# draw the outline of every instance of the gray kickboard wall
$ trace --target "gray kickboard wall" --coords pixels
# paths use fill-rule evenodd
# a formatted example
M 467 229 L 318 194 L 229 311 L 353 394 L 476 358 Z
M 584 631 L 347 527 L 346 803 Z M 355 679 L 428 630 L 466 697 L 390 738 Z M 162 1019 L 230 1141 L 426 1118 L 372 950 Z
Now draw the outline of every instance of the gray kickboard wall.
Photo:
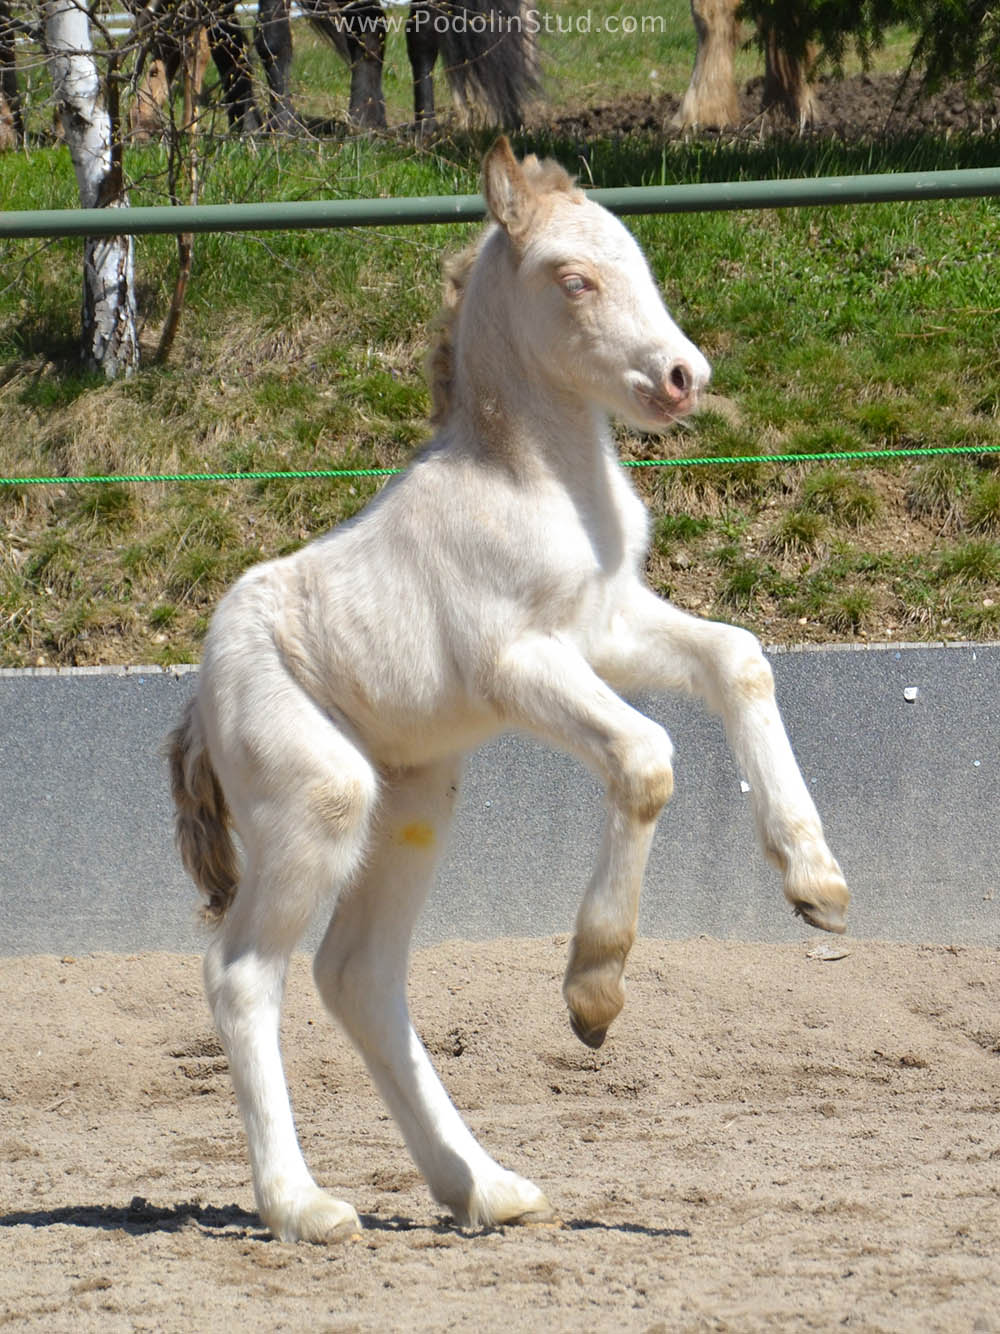
M 849 933 L 891 940 L 1000 945 L 1000 863 L 996 844 L 1000 806 L 1000 644 L 771 651 L 779 699 L 796 754 L 853 893 Z M 201 950 L 207 938 L 197 919 L 198 898 L 175 856 L 162 742 L 197 680 L 196 672 L 133 668 L 0 672 L 0 954 L 73 954 L 94 951 Z M 568 933 L 597 848 L 602 818 L 600 785 L 577 762 L 525 738 L 504 735 L 471 756 L 448 854 L 418 928 L 417 942 Z M 718 721 L 689 700 L 656 696 L 635 702 L 669 730 L 675 745 L 675 795 L 660 820 L 646 879 L 640 928 L 647 936 L 795 940 L 815 933 L 792 918 L 775 873 L 755 845 L 748 801 Z

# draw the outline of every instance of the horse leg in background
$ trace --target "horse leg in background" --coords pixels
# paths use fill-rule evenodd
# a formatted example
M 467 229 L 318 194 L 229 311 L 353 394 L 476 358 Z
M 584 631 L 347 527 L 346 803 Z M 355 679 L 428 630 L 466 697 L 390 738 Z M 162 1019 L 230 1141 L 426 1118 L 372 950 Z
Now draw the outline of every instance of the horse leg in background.
M 356 125 L 367 128 L 383 128 L 386 124 L 382 77 L 387 25 L 381 5 L 375 0 L 300 0 L 300 4 L 315 29 L 331 43 L 352 70 L 348 118 Z
M 181 62 L 180 46 L 164 38 L 157 41 L 153 47 L 141 82 L 129 108 L 130 131 L 136 142 L 147 142 L 163 133 L 165 126 L 164 108 L 168 100 L 170 88 Z
M 741 113 L 733 63 L 740 36 L 740 26 L 737 17 L 738 0 L 689 0 L 698 44 L 692 77 L 674 122 L 678 128 L 711 128 L 722 129 L 739 123 Z
M 11 14 L 9 0 L 0 0 L 0 150 L 16 147 L 24 142 L 24 130 L 16 68 L 15 25 Z
M 248 42 L 235 12 L 235 0 L 226 0 L 208 24 L 208 37 L 213 59 L 219 72 L 230 127 L 239 132 L 252 133 L 261 129 L 263 123 L 254 99 L 251 56 Z
M 765 55 L 765 71 L 761 110 L 786 118 L 801 133 L 812 125 L 818 115 L 818 103 L 812 80 L 817 62 L 817 46 L 813 43 L 803 42 L 798 54 L 785 49 L 776 28 L 771 24 L 762 21 L 760 29 Z
M 21 139 L 17 131 L 13 114 L 8 102 L 2 92 L 0 92 L 0 152 L 5 152 L 18 147 Z
M 551 1212 L 545 1198 L 532 1183 L 500 1167 L 475 1141 L 446 1093 L 410 1021 L 406 992 L 407 964 L 412 929 L 436 870 L 457 798 L 461 762 L 449 759 L 427 767 L 386 775 L 373 841 L 357 884 L 339 902 L 314 964 L 314 976 L 324 1001 L 356 1045 L 435 1198 L 450 1209 L 460 1223 L 476 1225 L 545 1220 Z
M 205 956 L 205 985 L 218 1034 L 225 1050 L 247 1140 L 256 1200 L 263 1223 L 281 1240 L 332 1241 L 351 1233 L 360 1226 L 354 1207 L 320 1190 L 311 1176 L 298 1143 L 280 1054 L 280 1011 L 289 956 L 321 902 L 346 890 L 363 857 L 379 785 L 366 758 L 296 686 L 262 672 L 259 691 L 246 690 L 240 730 L 226 739 L 224 751 L 237 757 L 225 784 L 226 795 L 246 851 L 246 869 Z M 265 715 L 270 728 L 264 736 L 253 731 Z
M 576 756 L 603 780 L 608 813 L 597 863 L 579 910 L 563 989 L 576 1035 L 589 1046 L 599 1047 L 624 1002 L 623 968 L 636 934 L 640 890 L 657 817 L 673 790 L 672 745 L 664 729 L 628 705 L 598 676 L 574 648 L 550 636 L 539 635 L 522 638 L 510 646 L 497 666 L 494 681 L 495 703 L 510 725 L 527 730 Z
M 196 105 L 200 96 L 206 69 L 211 56 L 206 29 L 199 27 L 180 36 L 176 45 L 164 38 L 157 42 L 129 109 L 130 132 L 135 142 L 146 142 L 162 134 L 166 127 L 165 108 L 168 102 L 171 87 L 180 68 L 184 71 L 182 111 L 179 129 L 186 133 L 193 129 L 196 118 Z
M 416 0 L 410 7 L 405 28 L 407 51 L 413 78 L 415 128 L 421 134 L 432 134 L 436 129 L 433 76 L 433 69 L 439 53 L 440 38 L 434 27 L 434 12 L 430 0 Z
M 205 75 L 212 57 L 207 32 L 204 27 L 199 27 L 196 32 L 181 42 L 182 66 L 184 77 L 183 108 L 183 125 L 186 132 L 194 129 L 197 116 L 196 107 L 200 104 Z
M 258 13 L 255 37 L 255 47 L 262 63 L 269 88 L 270 100 L 268 127 L 283 133 L 293 133 L 301 127 L 294 113 L 290 95 L 290 71 L 293 51 L 289 0 L 258 0 Z
M 386 114 L 382 85 L 382 76 L 387 28 L 384 12 L 378 0 L 351 0 L 342 8 L 351 74 L 349 115 L 352 122 L 362 128 L 385 128 Z
M 767 858 L 782 871 L 785 896 L 799 914 L 813 926 L 839 933 L 844 932 L 849 895 L 841 870 L 827 846 L 817 810 L 799 770 L 776 701 L 772 671 L 755 637 L 746 630 L 686 614 L 638 585 L 630 605 L 621 608 L 620 631 L 597 665 L 602 675 L 623 690 L 643 688 L 681 690 L 701 697 L 711 710 L 721 715 L 732 752 L 749 787 L 758 835 Z

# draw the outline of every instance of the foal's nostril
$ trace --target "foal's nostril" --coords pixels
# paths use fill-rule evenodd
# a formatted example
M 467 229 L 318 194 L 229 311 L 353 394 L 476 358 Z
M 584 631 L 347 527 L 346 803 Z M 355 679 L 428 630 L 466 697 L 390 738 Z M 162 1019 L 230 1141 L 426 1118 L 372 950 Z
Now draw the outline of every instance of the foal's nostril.
M 684 361 L 677 361 L 670 368 L 665 378 L 665 386 L 671 398 L 679 401 L 689 396 L 694 386 L 694 376 L 690 367 Z

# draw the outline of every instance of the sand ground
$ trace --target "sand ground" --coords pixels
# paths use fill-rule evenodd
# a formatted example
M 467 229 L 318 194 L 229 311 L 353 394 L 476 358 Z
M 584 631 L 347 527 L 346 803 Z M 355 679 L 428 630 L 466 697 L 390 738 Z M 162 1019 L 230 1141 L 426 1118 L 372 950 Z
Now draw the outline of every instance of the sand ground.
M 415 956 L 411 992 L 415 1022 L 468 1123 L 494 1156 L 538 1182 L 560 1213 L 562 1227 L 457 1230 L 430 1197 L 355 1055 L 325 1017 L 302 956 L 295 960 L 283 1030 L 288 1071 L 305 1151 L 318 1180 L 357 1205 L 365 1227 L 362 1239 L 331 1248 L 271 1241 L 255 1216 L 243 1141 L 225 1062 L 208 1019 L 196 957 L 162 955 L 0 959 L 0 1326 L 51 1331 L 308 1330 L 642 1331 L 731 1330 L 1000 1331 L 1000 950 L 847 941 L 842 960 L 809 958 L 816 936 L 797 945 L 640 941 L 630 961 L 628 1005 L 599 1053 L 588 1052 L 570 1033 L 559 992 L 566 940 L 443 944 Z

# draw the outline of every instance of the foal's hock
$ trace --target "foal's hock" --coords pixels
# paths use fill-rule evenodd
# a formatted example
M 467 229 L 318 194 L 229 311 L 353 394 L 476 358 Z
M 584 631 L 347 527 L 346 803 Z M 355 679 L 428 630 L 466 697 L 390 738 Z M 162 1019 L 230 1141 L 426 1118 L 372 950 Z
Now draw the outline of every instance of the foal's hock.
M 580 1040 L 597 1048 L 624 1002 L 623 968 L 636 931 L 640 888 L 656 818 L 672 792 L 672 744 L 663 729 L 625 703 L 620 693 L 648 688 L 693 692 L 722 715 L 732 750 L 749 785 L 759 837 L 796 912 L 816 927 L 842 932 L 849 895 L 793 756 L 776 706 L 771 671 L 749 632 L 688 616 L 655 596 L 642 581 L 648 518 L 615 456 L 608 418 L 615 414 L 646 430 L 662 429 L 694 408 L 710 374 L 705 359 L 672 322 L 634 238 L 552 162 L 517 161 L 502 138 L 484 159 L 483 188 L 492 222 L 447 275 L 445 309 L 430 362 L 435 436 L 359 516 L 299 551 L 249 570 L 220 603 L 207 637 L 198 691 L 170 742 L 179 848 L 216 924 L 204 964 L 207 991 L 244 1120 L 260 1217 L 282 1239 L 334 1240 L 359 1228 L 356 1212 L 315 1185 L 298 1146 L 279 1050 L 279 1016 L 288 957 L 319 906 L 333 913 L 313 969 L 322 999 L 359 1050 L 435 1197 L 463 1224 L 544 1220 L 550 1207 L 537 1186 L 498 1165 L 474 1140 L 444 1090 L 409 1020 L 405 983 L 411 932 L 436 868 L 457 797 L 464 753 L 499 731 L 516 729 L 546 739 L 582 760 L 605 784 L 607 817 L 597 863 L 578 910 L 563 992 Z

